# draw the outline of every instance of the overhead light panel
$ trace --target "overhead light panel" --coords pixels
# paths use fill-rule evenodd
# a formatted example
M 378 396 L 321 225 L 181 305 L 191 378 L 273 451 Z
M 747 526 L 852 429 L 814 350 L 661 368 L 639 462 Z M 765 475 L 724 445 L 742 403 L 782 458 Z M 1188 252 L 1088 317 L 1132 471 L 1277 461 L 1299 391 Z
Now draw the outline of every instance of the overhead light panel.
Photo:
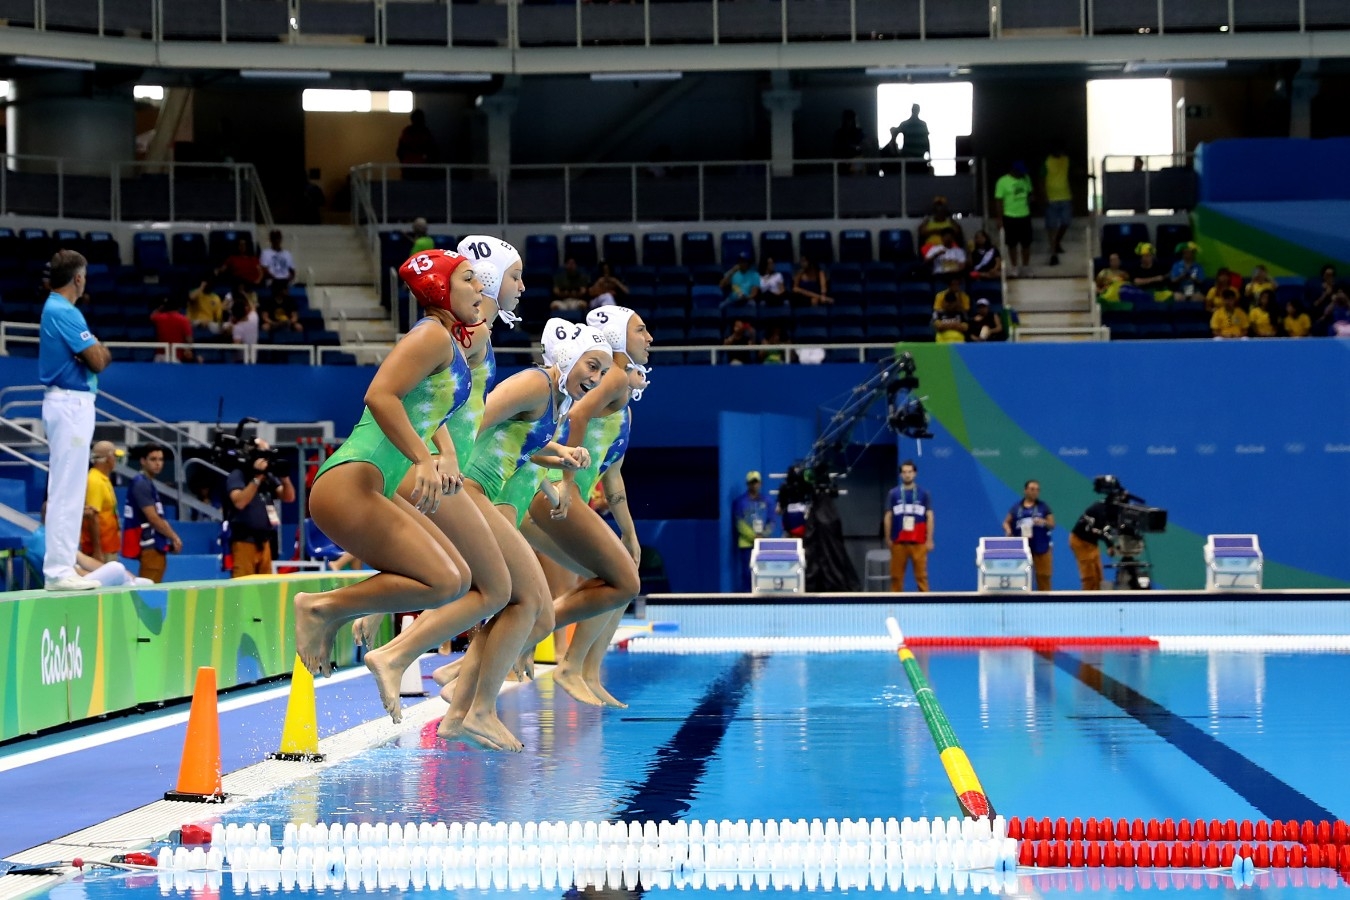
M 489 82 L 494 78 L 491 73 L 462 72 L 456 73 L 429 72 L 405 72 L 402 77 L 404 82 L 415 83 L 482 83 Z
M 33 67 L 82 71 L 92 71 L 96 68 L 93 62 L 81 60 L 71 60 L 22 56 L 16 56 L 13 61 L 18 65 Z
M 1128 74 L 1156 74 L 1177 71 L 1205 71 L 1222 70 L 1227 67 L 1227 60 L 1216 59 L 1210 60 L 1150 61 L 1130 61 L 1125 64 L 1123 71 Z
M 677 71 L 648 71 L 646 72 L 598 72 L 590 74 L 590 79 L 595 82 L 622 81 L 671 81 L 680 80 L 683 76 L 683 72 Z
M 142 85 L 138 84 L 133 86 L 133 99 L 146 100 L 157 102 L 163 101 L 165 92 L 163 86 L 159 85 Z
M 865 74 L 869 76 L 884 77 L 953 77 L 958 74 L 958 66 L 944 65 L 942 66 L 929 66 L 869 67 L 865 69 Z
M 249 69 L 240 70 L 240 76 L 247 79 L 271 80 L 308 81 L 325 81 L 331 79 L 331 71 L 297 70 Z

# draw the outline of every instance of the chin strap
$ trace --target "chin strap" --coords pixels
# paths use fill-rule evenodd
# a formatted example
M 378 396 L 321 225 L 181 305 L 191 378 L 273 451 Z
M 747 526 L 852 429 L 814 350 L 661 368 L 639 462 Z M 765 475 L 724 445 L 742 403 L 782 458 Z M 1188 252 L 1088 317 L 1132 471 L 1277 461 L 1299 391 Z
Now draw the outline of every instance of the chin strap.
M 634 402 L 640 401 L 644 391 L 650 384 L 649 376 L 650 368 L 645 366 L 630 362 L 627 368 L 641 372 L 645 383 L 642 388 L 636 388 L 630 389 L 630 400 Z
M 457 318 L 451 313 L 455 320 L 451 325 L 449 330 L 452 337 L 466 350 L 471 348 L 473 339 L 472 330 L 484 324 L 484 322 L 480 322 L 472 325 L 468 325 Z
M 522 321 L 522 317 L 504 308 L 499 307 L 497 315 L 500 320 L 510 328 L 514 328 L 516 324 Z

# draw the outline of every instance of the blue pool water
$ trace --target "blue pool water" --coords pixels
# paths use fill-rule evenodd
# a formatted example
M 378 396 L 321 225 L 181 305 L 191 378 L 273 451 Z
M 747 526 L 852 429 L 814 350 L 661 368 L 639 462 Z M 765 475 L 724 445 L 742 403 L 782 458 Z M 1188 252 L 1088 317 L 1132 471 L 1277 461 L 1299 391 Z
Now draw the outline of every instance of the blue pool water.
M 920 710 L 895 654 L 662 655 L 614 653 L 607 662 L 607 683 L 631 708 L 605 711 L 579 705 L 555 690 L 549 678 L 502 696 L 502 718 L 527 744 L 520 755 L 482 754 L 437 740 L 433 727 L 326 770 L 227 815 L 225 821 L 281 824 L 291 821 L 343 822 L 862 818 L 945 817 L 960 814 Z M 1101 652 L 1074 650 L 1051 655 L 1017 649 L 974 652 L 920 651 L 918 656 L 996 810 L 1007 816 L 1242 819 L 1350 817 L 1350 783 L 1333 773 L 1350 770 L 1350 742 L 1335 685 L 1344 684 L 1348 658 L 1332 654 Z M 158 888 L 130 888 L 126 878 L 91 876 L 56 889 L 92 898 Z M 1027 882 L 1028 890 L 1098 893 L 1111 887 L 1074 877 L 1041 875 Z M 1192 886 L 1225 891 L 1232 883 L 1218 879 Z M 522 895 L 558 897 L 560 889 Z M 233 894 L 227 878 L 220 896 Z

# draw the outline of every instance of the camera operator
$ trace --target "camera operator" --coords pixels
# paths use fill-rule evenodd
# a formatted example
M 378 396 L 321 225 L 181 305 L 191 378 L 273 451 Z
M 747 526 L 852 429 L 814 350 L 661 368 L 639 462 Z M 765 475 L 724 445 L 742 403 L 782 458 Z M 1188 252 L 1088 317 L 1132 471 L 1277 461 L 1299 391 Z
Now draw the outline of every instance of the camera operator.
M 1099 542 L 1111 540 L 1108 531 L 1111 521 L 1111 513 L 1107 503 L 1099 500 L 1091 504 L 1079 518 L 1073 527 L 1069 539 L 1070 547 L 1077 561 L 1083 591 L 1101 591 L 1104 572 Z
M 232 578 L 257 574 L 272 575 L 272 547 L 280 524 L 275 499 L 293 503 L 297 492 L 287 475 L 278 476 L 268 471 L 276 458 L 265 440 L 256 439 L 243 469 L 237 468 L 227 477 L 226 488 L 233 509 L 229 510 L 230 536 L 230 549 L 233 559 Z

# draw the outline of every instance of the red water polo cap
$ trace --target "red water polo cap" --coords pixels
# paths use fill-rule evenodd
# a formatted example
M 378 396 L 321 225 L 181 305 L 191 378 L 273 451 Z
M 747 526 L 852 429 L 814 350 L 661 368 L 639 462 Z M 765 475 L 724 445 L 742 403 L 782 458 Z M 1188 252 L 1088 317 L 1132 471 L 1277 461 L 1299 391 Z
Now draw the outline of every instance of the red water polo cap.
M 469 259 L 454 252 L 438 249 L 432 249 L 410 256 L 400 267 L 398 271 L 400 277 L 420 305 L 450 310 L 450 281 L 453 274 L 460 266 L 470 264 Z

